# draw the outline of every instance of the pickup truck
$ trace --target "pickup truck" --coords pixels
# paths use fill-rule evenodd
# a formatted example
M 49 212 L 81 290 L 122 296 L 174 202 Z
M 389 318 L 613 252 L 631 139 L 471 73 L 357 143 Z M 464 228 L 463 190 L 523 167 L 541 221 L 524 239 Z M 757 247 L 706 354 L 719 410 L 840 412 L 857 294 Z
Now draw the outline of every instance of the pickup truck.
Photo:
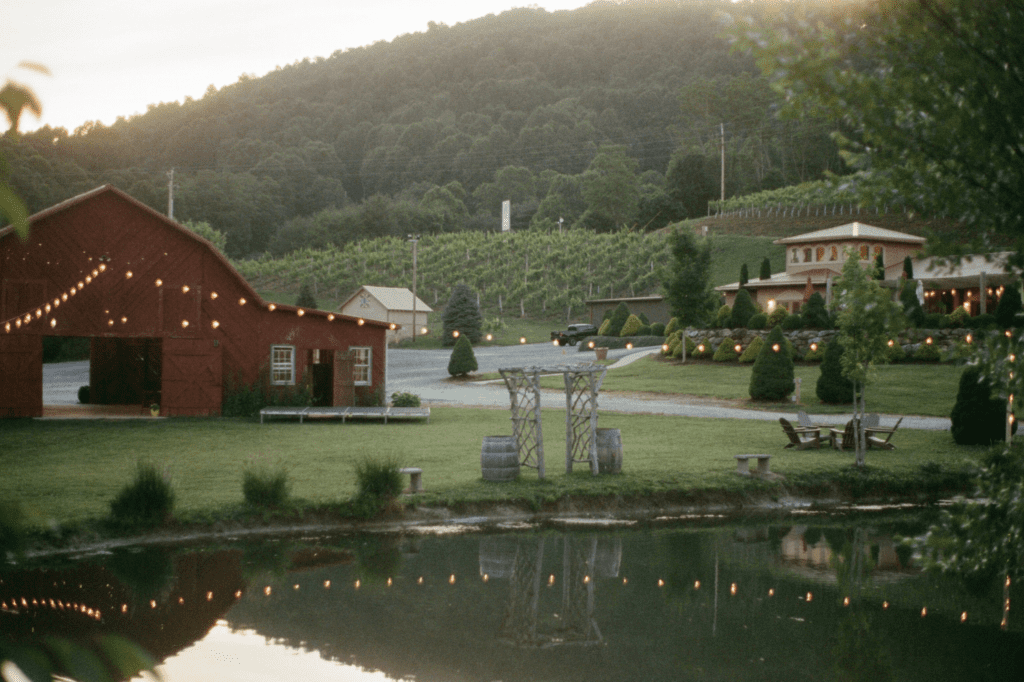
M 585 338 L 596 334 L 599 329 L 593 325 L 583 323 L 569 324 L 566 331 L 555 331 L 551 332 L 551 340 L 557 345 L 562 346 L 566 345 L 573 346 L 578 342 Z

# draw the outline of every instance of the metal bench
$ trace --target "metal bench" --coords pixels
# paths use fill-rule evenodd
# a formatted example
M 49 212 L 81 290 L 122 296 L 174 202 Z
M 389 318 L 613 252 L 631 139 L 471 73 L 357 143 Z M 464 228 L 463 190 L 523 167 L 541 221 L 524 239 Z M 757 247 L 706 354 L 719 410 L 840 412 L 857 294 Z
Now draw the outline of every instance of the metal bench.
M 357 418 L 380 419 L 386 424 L 389 419 L 425 419 L 429 424 L 430 408 L 420 407 L 271 407 L 260 409 L 260 420 L 262 424 L 265 417 L 298 417 L 301 424 L 306 418 L 315 419 L 341 419 L 343 423 L 349 418 Z
M 769 463 L 771 455 L 767 454 L 743 454 L 733 456 L 737 461 L 737 473 L 743 475 L 751 475 L 749 468 L 749 459 L 757 459 L 757 468 L 756 473 L 759 475 L 766 475 L 770 473 L 769 468 Z

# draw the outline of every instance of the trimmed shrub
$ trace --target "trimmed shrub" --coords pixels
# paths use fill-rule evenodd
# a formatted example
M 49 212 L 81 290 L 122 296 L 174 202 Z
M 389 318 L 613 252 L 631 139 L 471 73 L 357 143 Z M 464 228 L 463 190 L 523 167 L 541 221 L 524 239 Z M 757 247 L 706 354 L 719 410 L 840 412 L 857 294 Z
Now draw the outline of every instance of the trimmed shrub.
M 649 336 L 653 335 L 652 330 L 650 325 L 642 325 L 637 331 L 635 335 L 638 336 Z
M 961 445 L 988 445 L 1001 440 L 1005 437 L 1006 404 L 1002 400 L 992 398 L 990 384 L 984 379 L 978 366 L 968 366 L 961 375 L 956 400 L 951 413 L 951 433 L 955 442 Z M 1013 425 L 1013 431 L 1016 432 L 1016 420 Z
M 819 343 L 816 349 L 811 349 L 809 346 L 807 351 L 803 356 L 803 361 L 808 362 L 820 362 L 823 360 L 825 352 L 825 344 Z
M 357 485 L 357 493 L 353 503 L 353 509 L 357 516 L 371 518 L 395 506 L 397 500 L 402 491 L 403 484 L 400 464 L 393 456 L 378 460 L 366 457 L 356 463 L 355 470 Z
M 942 313 L 927 313 L 924 317 L 922 328 L 929 329 L 937 329 L 941 327 L 942 317 Z
M 253 506 L 269 508 L 278 507 L 284 504 L 288 497 L 290 488 L 287 469 L 282 462 L 272 467 L 263 458 L 254 458 L 248 462 L 243 472 L 243 495 L 246 503 Z
M 720 328 L 726 328 L 730 324 L 732 311 L 731 307 L 727 305 L 723 305 L 717 312 L 715 320 L 715 327 Z
M 449 374 L 453 376 L 463 376 L 468 374 L 477 370 L 478 366 L 472 346 L 468 337 L 460 335 L 456 343 L 451 355 L 448 367 Z
M 794 391 L 794 372 L 793 359 L 785 350 L 784 346 L 786 339 L 781 328 L 777 325 L 769 334 L 762 346 L 752 369 L 749 390 L 750 397 L 754 400 L 782 400 Z
M 418 395 L 406 392 L 397 392 L 392 394 L 391 399 L 391 403 L 393 407 L 421 407 L 421 400 Z
M 666 325 L 663 323 L 657 322 L 650 325 L 650 335 L 659 336 L 667 336 Z
M 994 312 L 997 324 L 1000 328 L 1005 329 L 1015 326 L 1018 323 L 1016 319 L 1018 314 L 1022 311 L 1022 305 L 1021 296 L 1016 284 L 1012 284 L 1005 288 L 1001 296 Z
M 622 326 L 618 334 L 620 337 L 633 336 L 638 335 L 639 331 L 644 325 L 638 316 L 631 314 Z
M 803 316 L 794 313 L 786 316 L 781 323 L 781 327 L 785 330 L 789 331 L 802 329 L 805 325 Z
M 86 385 L 82 386 L 78 389 L 77 397 L 80 404 L 89 404 L 90 398 L 90 386 Z
M 706 359 L 711 358 L 714 354 L 714 350 L 707 339 L 702 339 L 700 342 L 696 343 L 690 356 L 696 359 Z
M 677 317 L 672 317 L 667 325 L 665 326 L 664 333 L 667 336 L 671 334 L 678 329 L 680 329 L 680 325 L 679 321 Z
M 912 360 L 920 362 L 938 362 L 941 358 L 941 353 L 937 345 L 933 343 L 929 344 L 922 342 L 913 353 Z
M 729 324 L 733 328 L 747 328 L 749 320 L 754 314 L 760 312 L 754 303 L 748 291 L 741 288 L 737 293 L 735 297 Z
M 682 353 L 684 342 L 686 347 L 686 352 L 687 358 L 693 358 L 697 345 L 690 337 L 682 336 L 672 348 L 671 357 L 681 359 L 682 357 Z
M 966 321 L 970 318 L 970 314 L 963 305 L 958 307 L 948 316 L 949 320 L 948 326 L 951 328 L 962 328 L 966 325 Z
M 826 345 L 824 356 L 820 369 L 821 373 L 816 384 L 816 395 L 821 402 L 832 404 L 842 404 L 853 403 L 853 383 L 842 374 L 841 360 L 843 353 L 843 348 L 837 338 Z
M 738 359 L 739 363 L 754 363 L 759 355 L 764 344 L 764 340 L 757 335 L 740 355 Z
M 719 345 L 712 358 L 714 362 L 731 362 L 738 360 L 738 355 L 735 349 L 736 342 L 730 338 L 726 337 Z
M 767 328 L 773 328 L 781 323 L 789 314 L 788 310 L 784 307 L 780 305 L 777 305 L 768 316 Z
M 629 319 L 630 313 L 625 303 L 620 302 L 613 311 L 609 319 L 610 325 L 607 331 L 607 336 L 621 336 L 622 329 Z
M 907 355 L 901 344 L 895 341 L 894 341 L 892 346 L 888 347 L 885 352 L 885 362 L 895 364 L 906 361 Z
M 664 355 L 673 355 L 674 349 L 682 344 L 682 330 L 674 332 L 671 336 L 666 337 L 665 344 L 662 345 L 668 345 L 668 350 L 663 352 Z
M 747 328 L 752 329 L 765 329 L 768 324 L 768 315 L 763 312 L 757 312 L 748 319 Z
M 651 324 L 649 319 L 646 315 L 646 314 L 642 312 L 638 314 L 638 317 L 643 325 L 648 326 Z
M 991 313 L 985 313 L 967 319 L 965 323 L 965 328 L 980 330 L 994 328 L 996 327 L 996 317 Z
M 802 307 L 801 312 L 806 327 L 817 329 L 828 329 L 832 327 L 831 319 L 827 310 L 823 296 L 819 292 L 814 292 L 810 297 L 807 303 Z
M 175 495 L 168 475 L 157 470 L 154 464 L 141 462 L 137 463 L 137 473 L 134 481 L 126 485 L 110 503 L 111 516 L 114 521 L 124 524 L 154 526 L 168 520 L 171 516 L 175 499 Z
M 469 343 L 478 343 L 482 336 L 482 315 L 477 303 L 477 295 L 471 288 L 464 284 L 458 284 L 454 288 L 442 314 L 442 346 L 454 346 L 460 338 L 468 337 Z M 459 336 L 455 338 L 454 331 L 459 331 Z
M 762 261 L 760 268 L 759 275 L 760 280 L 766 280 L 771 278 L 771 266 L 769 257 L 765 257 Z
M 608 336 L 611 327 L 611 323 L 610 319 L 605 319 L 599 327 L 597 334 L 597 336 Z

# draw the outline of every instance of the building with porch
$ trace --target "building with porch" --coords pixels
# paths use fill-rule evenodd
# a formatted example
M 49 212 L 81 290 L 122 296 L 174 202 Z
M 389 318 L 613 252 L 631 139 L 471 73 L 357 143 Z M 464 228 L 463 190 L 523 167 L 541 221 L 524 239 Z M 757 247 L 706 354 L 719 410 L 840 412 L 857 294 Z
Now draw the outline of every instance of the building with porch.
M 972 315 L 992 312 L 1004 288 L 1017 282 L 1017 277 L 1005 272 L 1006 254 L 1000 253 L 983 256 L 966 256 L 957 264 L 943 264 L 940 259 L 919 256 L 926 242 L 926 238 L 855 222 L 849 224 L 776 240 L 776 244 L 784 245 L 786 250 L 786 269 L 766 279 L 750 279 L 744 287 L 763 310 L 770 311 L 780 305 L 792 312 L 798 312 L 803 303 L 815 292 L 830 300 L 832 282 L 840 276 L 848 253 L 856 253 L 863 268 L 873 267 L 881 255 L 884 271 L 883 286 L 896 288 L 903 276 L 904 260 L 909 255 L 915 279 L 920 281 L 925 310 L 929 312 L 949 312 L 963 304 Z M 715 288 L 731 306 L 740 287 L 738 281 Z
M 393 343 L 405 338 L 412 338 L 413 334 L 427 325 L 428 314 L 434 310 L 407 288 L 363 285 L 338 308 L 340 313 L 353 317 L 375 320 L 389 325 L 394 324 L 398 327 L 388 331 L 388 342 Z

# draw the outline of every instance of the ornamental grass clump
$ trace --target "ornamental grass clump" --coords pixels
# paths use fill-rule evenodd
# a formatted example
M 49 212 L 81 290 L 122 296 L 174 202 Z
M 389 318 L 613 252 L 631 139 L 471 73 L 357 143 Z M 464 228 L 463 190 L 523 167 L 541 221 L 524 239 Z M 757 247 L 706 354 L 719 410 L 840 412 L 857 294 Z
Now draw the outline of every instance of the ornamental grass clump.
M 243 472 L 243 493 L 246 503 L 254 507 L 273 508 L 282 506 L 287 500 L 289 493 L 290 486 L 287 469 L 284 464 L 279 462 L 272 467 L 264 458 L 253 458 L 247 464 Z
M 421 407 L 421 400 L 418 395 L 406 392 L 397 392 L 392 394 L 391 399 L 391 403 L 393 407 Z
M 387 456 L 381 459 L 366 457 L 356 463 L 355 470 L 357 485 L 357 494 L 352 504 L 355 515 L 364 518 L 372 518 L 396 506 L 398 498 L 402 491 L 402 481 L 401 466 L 395 457 Z
M 119 524 L 154 526 L 171 519 L 175 498 L 169 475 L 166 471 L 161 472 L 152 463 L 138 462 L 135 481 L 125 486 L 110 504 L 111 518 Z

